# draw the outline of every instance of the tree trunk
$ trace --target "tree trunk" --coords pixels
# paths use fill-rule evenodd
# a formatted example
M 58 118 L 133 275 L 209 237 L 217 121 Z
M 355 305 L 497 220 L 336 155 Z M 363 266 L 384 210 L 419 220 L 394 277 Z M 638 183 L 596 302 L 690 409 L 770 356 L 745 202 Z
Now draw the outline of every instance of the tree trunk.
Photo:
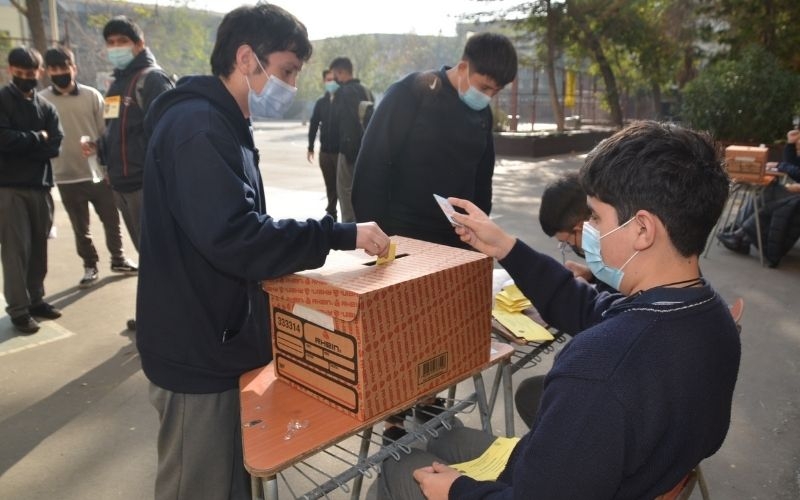
M 586 40 L 588 48 L 593 55 L 602 75 L 606 89 L 606 101 L 609 107 L 610 116 L 612 124 L 618 128 L 623 128 L 623 117 L 619 99 L 619 93 L 614 73 L 608 60 L 605 55 L 601 44 L 599 40 L 583 18 L 576 19 Z
M 26 17 L 31 35 L 32 41 L 32 46 L 38 50 L 41 54 L 45 53 L 49 45 L 46 35 L 42 11 L 42 0 L 27 0 L 25 5 L 22 5 L 19 0 L 10 0 L 13 6 Z
M 658 82 L 652 79 L 651 84 L 651 94 L 653 106 L 653 115 L 655 119 L 659 120 L 663 119 L 661 107 L 661 88 Z
M 546 37 L 547 41 L 546 62 L 545 66 L 548 80 L 548 89 L 557 129 L 558 132 L 563 132 L 565 127 L 564 112 L 563 107 L 559 101 L 555 70 L 555 59 L 556 43 L 554 39 L 555 23 L 555 19 L 551 11 L 551 2 L 546 0 L 547 18 L 547 32 Z

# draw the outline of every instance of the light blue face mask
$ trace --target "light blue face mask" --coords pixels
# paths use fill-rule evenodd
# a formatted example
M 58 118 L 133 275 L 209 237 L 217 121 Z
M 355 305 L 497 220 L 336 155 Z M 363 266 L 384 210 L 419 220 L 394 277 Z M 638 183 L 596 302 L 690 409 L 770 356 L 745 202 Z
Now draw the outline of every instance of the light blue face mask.
M 469 83 L 469 79 L 467 79 L 469 87 L 463 94 L 460 89 L 461 79 L 459 75 L 459 87 L 458 91 L 460 99 L 470 108 L 476 111 L 480 111 L 486 108 L 490 103 L 491 97 L 480 91 Z M 469 66 L 466 70 L 469 76 Z
M 246 79 L 249 90 L 248 97 L 249 110 L 252 117 L 267 118 L 282 118 L 291 106 L 298 89 L 286 83 L 271 74 L 260 94 L 256 93 L 252 88 L 247 77 Z M 258 64 L 262 71 L 266 72 L 260 62 L 256 59 Z
M 117 69 L 123 69 L 128 66 L 135 56 L 134 55 L 131 47 L 127 46 L 121 47 L 113 47 L 107 48 L 107 56 L 110 63 Z
M 607 265 L 603 260 L 601 253 L 601 239 L 613 233 L 629 224 L 636 217 L 632 217 L 628 221 L 614 229 L 603 235 L 600 235 L 597 229 L 588 222 L 584 222 L 582 237 L 582 248 L 584 252 L 587 265 L 595 277 L 618 291 L 624 276 L 623 270 L 627 265 L 639 252 L 638 250 L 618 269 Z
M 328 92 L 332 94 L 336 92 L 339 88 L 340 86 L 335 80 L 325 81 L 325 90 Z

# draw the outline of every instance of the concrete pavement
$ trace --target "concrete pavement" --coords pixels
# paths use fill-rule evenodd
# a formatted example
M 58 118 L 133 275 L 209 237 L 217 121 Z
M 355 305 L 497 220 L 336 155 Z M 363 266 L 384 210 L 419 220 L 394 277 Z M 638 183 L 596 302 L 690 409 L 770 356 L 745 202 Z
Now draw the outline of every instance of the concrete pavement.
M 64 209 L 57 200 L 55 218 L 58 235 L 49 245 L 48 299 L 65 312 L 57 321 L 43 321 L 40 332 L 29 337 L 17 336 L 7 316 L 0 316 L 0 499 L 151 499 L 155 460 L 156 414 L 147 401 L 147 382 L 141 372 L 133 334 L 125 329 L 126 320 L 133 316 L 137 278 L 111 274 L 100 223 L 94 217 L 92 225 L 101 256 L 100 282 L 88 291 L 76 288 L 83 271 Z M 755 257 L 740 257 L 716 245 L 702 262 L 703 272 L 725 299 L 745 298 L 742 337 L 743 355 L 730 432 L 721 450 L 702 465 L 714 499 L 800 499 L 800 377 L 800 329 L 797 325 L 796 300 L 800 287 L 800 248 L 794 247 L 778 269 L 762 268 Z M 321 217 L 325 204 L 322 179 L 318 166 L 305 162 L 306 130 L 300 123 L 259 124 L 256 133 L 270 214 L 277 218 Z M 564 171 L 577 169 L 582 159 L 577 155 L 535 160 L 500 158 L 494 178 L 494 215 L 505 228 L 540 249 L 559 255 L 554 242 L 541 233 L 536 216 L 543 186 Z M 549 359 L 535 368 L 518 372 L 514 380 L 547 370 Z M 136 260 L 135 252 L 126 235 L 126 251 Z M 502 416 L 495 411 L 495 429 L 501 430 Z M 349 498 L 348 494 L 336 491 L 330 498 Z M 525 428 L 517 418 L 517 432 Z M 290 497 L 284 484 L 280 491 Z

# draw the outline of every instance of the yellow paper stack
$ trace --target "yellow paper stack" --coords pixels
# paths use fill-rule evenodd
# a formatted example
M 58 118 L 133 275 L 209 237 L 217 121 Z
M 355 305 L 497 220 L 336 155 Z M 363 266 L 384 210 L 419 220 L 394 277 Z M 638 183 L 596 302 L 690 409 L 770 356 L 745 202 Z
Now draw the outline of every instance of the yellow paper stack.
M 553 335 L 544 327 L 526 315 L 522 311 L 533 307 L 531 301 L 525 297 L 516 285 L 509 285 L 502 289 L 495 297 L 495 306 L 492 312 L 494 318 L 513 335 L 528 342 L 543 342 L 555 340 Z

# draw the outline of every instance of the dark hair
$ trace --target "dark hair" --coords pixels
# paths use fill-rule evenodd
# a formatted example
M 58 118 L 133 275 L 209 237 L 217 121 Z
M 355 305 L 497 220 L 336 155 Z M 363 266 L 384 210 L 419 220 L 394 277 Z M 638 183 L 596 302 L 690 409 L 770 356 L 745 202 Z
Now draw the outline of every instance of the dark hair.
M 641 208 L 657 216 L 664 225 L 673 245 L 683 257 L 702 254 L 709 234 L 720 216 L 728 195 L 729 181 L 717 148 L 709 136 L 676 125 L 642 120 L 632 124 L 602 142 L 589 153 L 580 171 L 582 187 L 587 194 L 609 204 L 616 210 L 619 222 L 627 221 Z
M 327 75 L 331 72 L 332 72 L 332 69 L 328 68 L 326 68 L 322 70 L 322 75 L 323 81 Z
M 280 7 L 260 2 L 254 6 L 242 6 L 226 14 L 218 28 L 216 41 L 210 59 L 212 73 L 216 76 L 227 77 L 233 72 L 237 50 L 243 45 L 249 45 L 261 60 L 266 60 L 271 53 L 283 51 L 293 51 L 301 61 L 306 61 L 311 57 L 312 49 L 305 26 L 294 16 Z
M 111 35 L 125 35 L 135 43 L 138 43 L 143 40 L 144 36 L 140 27 L 126 16 L 119 15 L 121 16 L 116 16 L 107 22 L 103 29 L 103 37 L 106 41 Z
M 516 51 L 510 40 L 505 36 L 497 33 L 483 32 L 472 36 L 468 39 L 461 58 L 469 62 L 471 71 L 490 77 L 500 86 L 505 86 L 516 78 L 518 64 Z
M 330 67 L 331 70 L 343 70 L 352 76 L 353 72 L 353 66 L 352 62 L 349 58 L 345 57 L 337 57 L 331 62 Z
M 586 195 L 581 186 L 577 172 L 572 172 L 547 185 L 542 196 L 539 214 L 539 221 L 544 233 L 551 237 L 560 231 L 572 231 L 577 223 L 588 220 L 591 212 L 586 202 Z
M 74 62 L 74 56 L 71 50 L 65 47 L 59 47 L 55 48 L 51 48 L 47 50 L 44 56 L 44 62 L 46 67 L 66 67 L 72 65 Z
M 40 69 L 42 66 L 42 58 L 40 53 L 35 48 L 22 46 L 12 49 L 8 54 L 8 65 L 10 66 L 27 69 Z

